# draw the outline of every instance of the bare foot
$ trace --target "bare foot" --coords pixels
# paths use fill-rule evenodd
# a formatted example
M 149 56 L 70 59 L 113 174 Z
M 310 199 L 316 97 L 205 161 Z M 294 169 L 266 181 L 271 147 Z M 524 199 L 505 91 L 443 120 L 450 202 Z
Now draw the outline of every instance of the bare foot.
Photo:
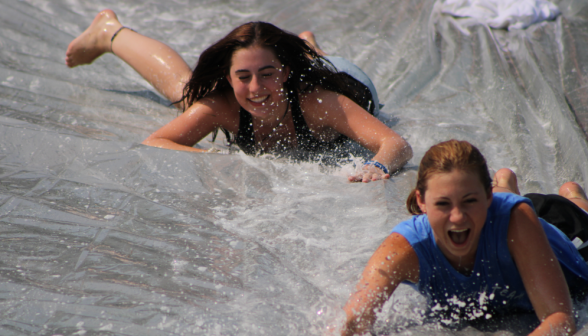
M 507 168 L 503 168 L 498 170 L 494 176 L 492 186 L 493 184 L 493 192 L 507 192 L 514 193 L 520 195 L 520 192 L 518 188 L 518 184 L 516 174 L 511 170 Z
M 306 41 L 308 45 L 316 51 L 319 55 L 320 56 L 324 56 L 327 54 L 322 50 L 321 50 L 316 41 L 315 37 L 313 33 L 309 31 L 305 31 L 301 33 L 300 32 L 299 37 L 302 39 Z
M 588 211 L 588 200 L 586 195 L 583 189 L 578 183 L 574 182 L 565 182 L 560 188 L 558 194 L 568 199 L 573 202 L 581 208 Z
M 107 52 L 111 52 L 111 38 L 116 31 L 122 26 L 118 20 L 116 15 L 112 10 L 106 9 L 97 14 L 90 26 L 80 35 L 70 43 L 66 52 L 65 64 L 71 68 L 80 65 L 92 63 L 98 57 Z

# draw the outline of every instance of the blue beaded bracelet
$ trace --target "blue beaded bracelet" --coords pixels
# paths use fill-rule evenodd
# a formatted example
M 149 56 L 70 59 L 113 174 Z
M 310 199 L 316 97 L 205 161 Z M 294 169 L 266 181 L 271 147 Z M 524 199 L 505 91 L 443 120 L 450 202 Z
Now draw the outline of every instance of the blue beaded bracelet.
M 365 165 L 372 165 L 382 170 L 385 174 L 389 174 L 389 172 L 387 168 L 382 164 L 376 161 L 370 160 L 369 160 L 365 162 Z

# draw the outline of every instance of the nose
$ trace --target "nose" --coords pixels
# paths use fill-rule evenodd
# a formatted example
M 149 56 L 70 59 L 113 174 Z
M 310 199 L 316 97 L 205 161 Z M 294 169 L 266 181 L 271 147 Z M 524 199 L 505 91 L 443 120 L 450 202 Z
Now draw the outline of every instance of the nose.
M 450 221 L 453 223 L 462 223 L 465 219 L 465 215 L 463 209 L 457 206 L 456 206 L 451 209 L 450 217 Z
M 260 82 L 259 77 L 254 75 L 254 77 L 253 75 L 249 84 L 249 91 L 253 93 L 260 92 L 263 87 L 262 83 Z

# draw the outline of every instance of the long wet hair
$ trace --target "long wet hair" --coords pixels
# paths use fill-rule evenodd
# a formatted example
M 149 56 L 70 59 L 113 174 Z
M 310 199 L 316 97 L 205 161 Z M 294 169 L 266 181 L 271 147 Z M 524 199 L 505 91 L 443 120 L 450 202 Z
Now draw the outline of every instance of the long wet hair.
M 417 200 L 416 193 L 417 189 L 423 198 L 427 188 L 427 182 L 434 174 L 443 173 L 448 173 L 454 170 L 460 170 L 477 174 L 488 195 L 491 193 L 491 182 L 492 182 L 485 158 L 477 148 L 466 141 L 450 140 L 433 146 L 427 151 L 421 161 L 418 172 L 416 187 L 411 192 L 406 201 L 407 210 L 414 215 L 422 214 L 422 211 L 418 205 Z
M 197 101 L 212 93 L 222 93 L 232 89 L 226 77 L 229 73 L 232 57 L 235 51 L 253 46 L 259 46 L 267 48 L 273 51 L 282 64 L 290 68 L 290 74 L 283 86 L 287 96 L 290 101 L 293 94 L 298 94 L 302 89 L 311 90 L 315 85 L 319 85 L 326 89 L 345 95 L 373 114 L 373 103 L 368 102 L 372 99 L 369 89 L 345 73 L 338 73 L 329 69 L 327 60 L 317 54 L 304 40 L 269 23 L 263 22 L 249 22 L 236 28 L 223 38 L 204 51 L 201 55 L 189 81 L 185 86 L 182 100 L 187 102 L 186 107 L 190 106 Z

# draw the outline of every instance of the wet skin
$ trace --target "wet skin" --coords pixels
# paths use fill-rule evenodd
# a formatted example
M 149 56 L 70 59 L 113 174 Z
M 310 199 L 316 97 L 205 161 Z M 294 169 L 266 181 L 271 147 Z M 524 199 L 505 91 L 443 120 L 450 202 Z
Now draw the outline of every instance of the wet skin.
M 278 119 L 284 114 L 287 106 L 283 89 L 283 84 L 287 80 L 289 73 L 289 67 L 283 66 L 272 50 L 260 47 L 250 47 L 237 50 L 232 57 L 232 62 L 227 79 L 232 87 L 237 102 L 255 118 L 266 119 Z
M 476 253 L 481 232 L 484 226 L 488 209 L 492 202 L 492 194 L 486 192 L 477 174 L 460 170 L 454 170 L 449 173 L 438 173 L 429 178 L 424 198 L 417 190 L 417 202 L 422 211 L 426 213 L 434 234 L 437 245 L 453 267 L 460 272 L 467 273 L 472 271 L 475 261 Z

